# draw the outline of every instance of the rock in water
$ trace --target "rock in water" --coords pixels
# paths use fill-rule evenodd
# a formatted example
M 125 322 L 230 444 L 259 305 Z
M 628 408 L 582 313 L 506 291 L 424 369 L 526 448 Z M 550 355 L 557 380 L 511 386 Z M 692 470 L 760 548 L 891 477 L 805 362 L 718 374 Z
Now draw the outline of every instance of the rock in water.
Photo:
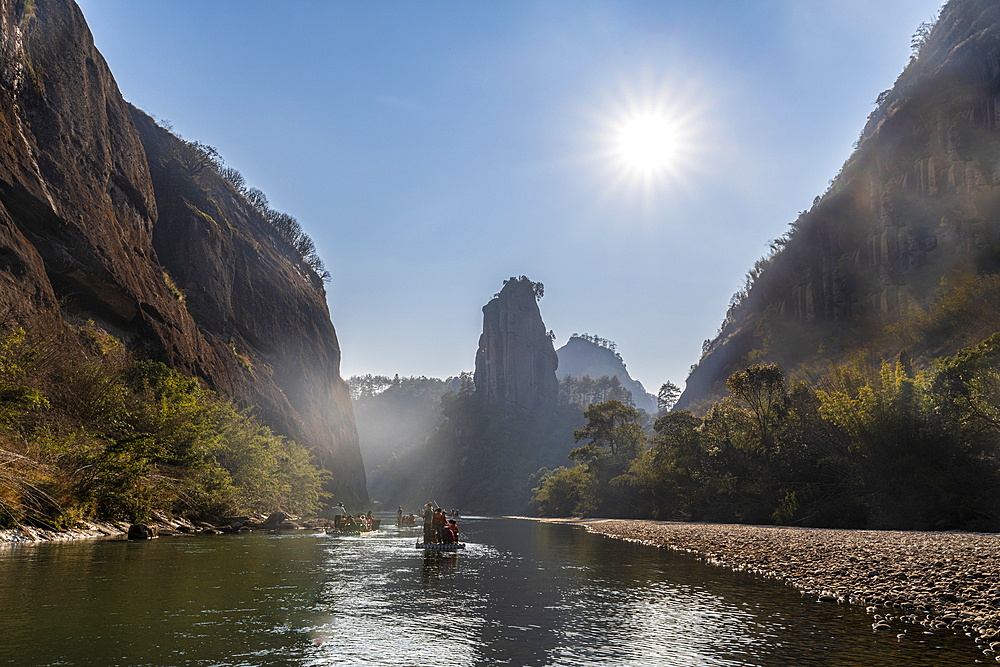
M 155 538 L 159 535 L 156 526 L 141 523 L 130 525 L 128 531 L 128 540 L 142 540 Z
M 277 511 L 279 512 L 274 512 L 268 516 L 262 527 L 271 530 L 276 530 L 280 528 L 282 523 L 283 523 L 290 519 L 291 517 L 283 512 Z

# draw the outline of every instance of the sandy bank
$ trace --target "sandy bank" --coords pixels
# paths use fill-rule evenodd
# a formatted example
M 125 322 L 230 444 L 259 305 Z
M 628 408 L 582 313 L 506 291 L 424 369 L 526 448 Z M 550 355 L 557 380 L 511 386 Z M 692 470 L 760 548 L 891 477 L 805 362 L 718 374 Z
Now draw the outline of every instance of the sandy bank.
M 661 522 L 644 520 L 542 519 L 551 522 L 579 524 L 594 533 L 695 554 L 707 562 L 737 570 L 744 570 L 783 581 L 826 602 L 864 605 L 875 618 L 874 631 L 902 633 L 910 623 L 910 632 L 948 628 L 974 636 L 989 657 L 1000 653 L 1000 535 L 987 534 L 813 529 L 806 528 Z

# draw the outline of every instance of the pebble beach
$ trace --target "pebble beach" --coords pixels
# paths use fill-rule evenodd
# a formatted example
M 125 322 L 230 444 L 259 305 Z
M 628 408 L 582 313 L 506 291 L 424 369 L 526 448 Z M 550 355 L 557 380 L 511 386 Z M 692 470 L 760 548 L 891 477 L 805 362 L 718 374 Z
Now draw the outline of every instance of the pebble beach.
M 964 633 L 975 639 L 986 656 L 1000 658 L 1000 535 L 988 534 L 819 529 L 788 527 L 685 523 L 642 520 L 576 519 L 543 519 L 552 522 L 579 524 L 594 533 L 693 554 L 711 564 L 779 580 L 825 603 L 863 605 L 872 616 L 872 631 L 892 633 L 947 630 Z

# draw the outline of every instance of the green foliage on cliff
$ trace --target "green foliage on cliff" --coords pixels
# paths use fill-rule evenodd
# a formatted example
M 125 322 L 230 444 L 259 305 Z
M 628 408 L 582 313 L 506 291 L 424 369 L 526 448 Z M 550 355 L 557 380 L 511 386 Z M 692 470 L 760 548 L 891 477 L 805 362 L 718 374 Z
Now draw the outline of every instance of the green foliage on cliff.
M 150 115 L 150 120 L 154 122 L 173 140 L 171 148 L 173 156 L 185 169 L 195 182 L 207 190 L 223 182 L 225 187 L 231 188 L 251 209 L 257 213 L 289 250 L 288 255 L 301 262 L 307 271 L 315 275 L 319 287 L 332 279 L 317 251 L 314 243 L 295 218 L 289 214 L 272 209 L 264 192 L 248 185 L 240 172 L 227 164 L 216 148 L 199 141 L 188 141 L 175 134 L 169 123 L 158 122 Z
M 532 501 L 542 515 L 636 516 L 840 527 L 1000 530 L 1000 373 L 1000 333 L 977 346 L 938 361 L 933 370 L 915 375 L 907 353 L 891 364 L 862 356 L 832 368 L 815 389 L 801 382 L 788 386 L 779 366 L 754 364 L 732 375 L 728 383 L 733 395 L 714 403 L 702 418 L 684 410 L 665 414 L 655 421 L 654 435 L 611 475 L 593 464 L 608 453 L 573 451 L 579 464 L 540 474 Z M 602 431 L 608 420 L 598 411 L 590 410 L 586 432 Z
M 592 404 L 611 400 L 615 400 L 630 406 L 634 406 L 632 393 L 623 387 L 618 377 L 605 375 L 593 380 L 588 374 L 579 379 L 567 374 L 559 383 L 559 399 L 561 403 L 584 410 Z
M 25 522 L 67 527 L 85 519 L 145 520 L 158 510 L 194 517 L 216 517 L 227 514 L 278 509 L 301 513 L 318 507 L 323 474 L 312 464 L 304 447 L 274 434 L 248 413 L 160 363 L 133 360 L 114 338 L 88 324 L 73 334 L 14 331 L 0 339 L 0 524 L 9 525 Z

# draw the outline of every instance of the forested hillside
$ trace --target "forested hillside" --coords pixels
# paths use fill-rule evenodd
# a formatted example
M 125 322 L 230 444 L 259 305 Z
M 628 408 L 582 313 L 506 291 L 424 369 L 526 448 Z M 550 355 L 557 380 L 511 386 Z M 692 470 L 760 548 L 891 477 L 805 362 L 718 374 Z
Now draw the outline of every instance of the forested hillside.
M 951 0 L 935 24 L 922 24 L 913 38 L 913 56 L 893 87 L 880 95 L 852 155 L 830 185 L 751 268 L 715 338 L 708 340 L 674 411 L 658 416 L 651 439 L 641 432 L 637 415 L 613 401 L 587 411 L 588 425 L 575 433 L 582 445 L 570 454 L 576 463 L 548 473 L 535 489 L 534 504 L 542 514 L 588 514 L 872 528 L 1000 530 L 1000 177 L 1000 4 L 983 0 Z
M 830 360 L 843 361 L 853 354 L 891 360 L 905 349 L 916 369 L 928 369 L 936 358 L 979 343 L 998 329 L 1000 245 L 1000 6 L 985 0 L 953 0 L 944 7 L 937 23 L 921 25 L 913 39 L 913 56 L 893 87 L 880 94 L 854 151 L 826 192 L 820 194 L 747 274 L 745 287 L 734 295 L 726 318 L 689 377 L 678 407 L 706 411 L 710 399 L 724 396 L 726 378 L 749 363 L 778 362 L 792 377 L 809 380 L 825 373 Z

